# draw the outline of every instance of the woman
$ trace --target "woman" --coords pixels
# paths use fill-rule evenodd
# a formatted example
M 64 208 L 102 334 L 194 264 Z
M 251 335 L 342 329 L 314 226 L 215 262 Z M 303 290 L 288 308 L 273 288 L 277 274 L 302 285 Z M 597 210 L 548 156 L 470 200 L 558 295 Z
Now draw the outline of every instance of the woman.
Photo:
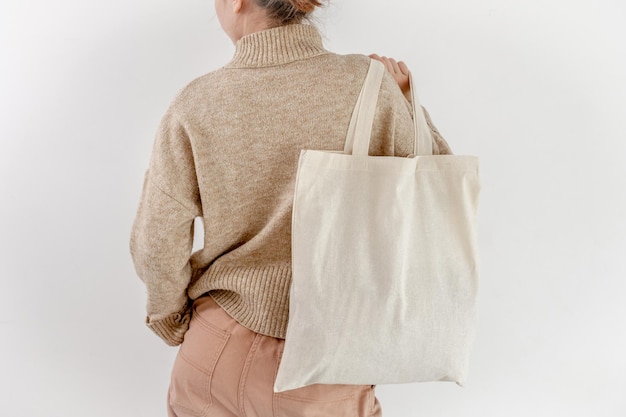
M 372 386 L 317 385 L 275 394 L 272 389 L 286 334 L 291 273 L 290 231 L 293 191 L 298 158 L 302 148 L 342 150 L 351 114 L 369 66 L 369 58 L 361 55 L 336 55 L 324 49 L 317 29 L 302 22 L 320 3 L 315 0 L 216 0 L 215 7 L 221 26 L 237 47 L 233 59 L 224 67 L 194 80 L 173 100 L 159 128 L 131 237 L 131 250 L 137 273 L 147 286 L 147 325 L 169 345 L 181 345 L 172 373 L 168 405 L 169 416 L 381 416 L 381 411 Z M 369 154 L 405 156 L 412 152 L 413 127 L 409 104 L 402 93 L 408 93 L 407 69 L 403 64 L 381 58 L 390 72 L 382 82 Z M 194 218 L 202 216 L 204 227 L 204 248 L 191 256 Z M 431 126 L 435 134 L 434 153 L 450 153 L 446 143 Z

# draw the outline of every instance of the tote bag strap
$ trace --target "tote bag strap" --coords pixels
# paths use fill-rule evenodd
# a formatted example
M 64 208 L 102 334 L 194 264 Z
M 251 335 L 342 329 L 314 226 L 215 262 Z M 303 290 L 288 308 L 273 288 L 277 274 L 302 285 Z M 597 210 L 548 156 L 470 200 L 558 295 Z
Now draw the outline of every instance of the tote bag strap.
M 414 130 L 415 134 L 414 143 L 414 155 L 432 155 L 433 151 L 432 147 L 433 139 L 431 131 L 427 123 L 425 115 L 416 93 L 416 90 L 411 73 L 409 73 L 409 79 L 411 95 L 411 101 L 413 113 Z
M 385 69 L 382 63 L 372 59 L 368 71 L 355 107 L 349 127 L 345 145 L 344 152 L 354 155 L 367 155 L 373 122 L 377 105 L 378 95 Z
M 370 66 L 353 112 L 348 130 L 344 147 L 344 153 L 355 155 L 368 155 L 370 137 L 377 104 L 378 94 L 385 69 L 382 63 L 372 59 Z M 429 127 L 415 91 L 412 75 L 409 75 L 414 126 L 414 146 L 413 155 L 432 155 L 432 134 Z

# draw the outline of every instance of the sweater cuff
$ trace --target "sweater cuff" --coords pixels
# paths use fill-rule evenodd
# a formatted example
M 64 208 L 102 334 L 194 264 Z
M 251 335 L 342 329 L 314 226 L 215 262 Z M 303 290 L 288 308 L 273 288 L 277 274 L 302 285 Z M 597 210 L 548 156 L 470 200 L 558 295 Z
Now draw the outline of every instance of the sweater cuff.
M 186 309 L 185 311 L 171 314 L 163 318 L 157 320 L 151 321 L 149 316 L 146 319 L 146 325 L 165 342 L 168 346 L 178 346 L 183 342 L 184 336 L 189 327 L 189 323 L 191 318 L 191 309 Z

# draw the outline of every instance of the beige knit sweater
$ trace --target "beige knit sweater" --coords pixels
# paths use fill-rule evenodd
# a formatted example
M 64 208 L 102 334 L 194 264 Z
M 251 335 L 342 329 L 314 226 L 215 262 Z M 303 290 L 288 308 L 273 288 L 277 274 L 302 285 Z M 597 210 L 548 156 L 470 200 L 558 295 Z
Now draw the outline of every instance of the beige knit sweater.
M 298 159 L 301 149 L 342 150 L 350 118 L 369 65 L 369 58 L 361 55 L 336 55 L 324 49 L 319 33 L 310 25 L 299 24 L 275 28 L 245 36 L 237 43 L 234 58 L 224 67 L 194 80 L 174 99 L 159 128 L 131 236 L 131 252 L 137 273 L 147 287 L 147 325 L 169 345 L 180 344 L 188 327 L 191 301 L 208 292 L 236 321 L 255 332 L 283 339 L 287 328 L 291 271 L 290 231 L 293 191 Z M 372 155 L 406 155 L 412 152 L 413 128 L 409 105 L 391 76 L 386 73 L 380 92 L 370 151 Z M 204 228 L 204 247 L 191 255 L 195 217 L 202 217 Z M 451 153 L 446 143 L 431 124 L 435 137 L 435 153 Z

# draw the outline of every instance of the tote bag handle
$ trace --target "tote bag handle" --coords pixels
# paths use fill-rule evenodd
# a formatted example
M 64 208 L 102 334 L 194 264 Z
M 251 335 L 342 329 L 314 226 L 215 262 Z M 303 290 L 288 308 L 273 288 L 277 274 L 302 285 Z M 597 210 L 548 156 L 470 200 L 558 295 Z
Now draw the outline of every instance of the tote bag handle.
M 378 93 L 385 70 L 384 65 L 380 62 L 372 59 L 361 91 L 358 98 L 349 126 L 343 153 L 363 156 L 368 155 L 369 145 L 373 123 L 377 105 Z M 416 93 L 411 72 L 409 76 L 414 127 L 414 146 L 413 155 L 432 155 L 432 135 Z

